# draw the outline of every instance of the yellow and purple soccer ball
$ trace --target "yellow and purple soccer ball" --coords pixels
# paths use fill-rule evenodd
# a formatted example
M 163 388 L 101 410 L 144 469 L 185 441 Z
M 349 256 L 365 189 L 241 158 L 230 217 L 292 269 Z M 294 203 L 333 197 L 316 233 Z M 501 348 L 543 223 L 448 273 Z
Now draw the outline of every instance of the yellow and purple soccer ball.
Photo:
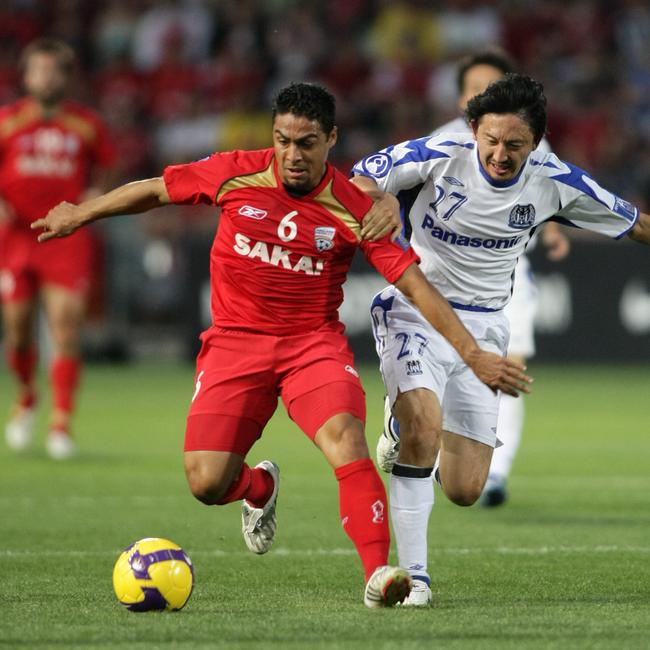
M 181 547 L 169 540 L 161 538 L 144 538 L 134 543 L 124 550 L 118 558 L 113 571 L 113 585 L 118 601 L 131 611 L 138 612 L 157 610 L 180 610 L 187 602 L 192 592 L 194 583 L 194 570 L 191 560 Z

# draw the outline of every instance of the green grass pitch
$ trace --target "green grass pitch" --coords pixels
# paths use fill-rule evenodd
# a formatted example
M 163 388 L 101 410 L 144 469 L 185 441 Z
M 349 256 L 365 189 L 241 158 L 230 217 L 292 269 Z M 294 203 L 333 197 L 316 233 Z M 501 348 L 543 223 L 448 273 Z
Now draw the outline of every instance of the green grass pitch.
M 19 457 L 0 445 L 0 648 L 211 648 L 246 649 L 563 648 L 646 648 L 650 646 L 650 373 L 649 367 L 532 367 L 536 380 L 533 395 L 527 399 L 527 428 L 510 484 L 511 500 L 502 508 L 490 511 L 452 506 L 438 492 L 430 528 L 430 559 L 435 605 L 429 609 L 366 610 L 362 604 L 362 574 L 359 563 L 339 523 L 336 482 L 324 460 L 286 416 L 282 406 L 249 458 L 253 464 L 269 456 L 283 469 L 275 549 L 261 558 L 247 552 L 239 533 L 239 507 L 209 508 L 192 499 L 184 481 L 181 450 L 185 416 L 193 385 L 191 366 L 137 366 L 91 367 L 86 371 L 76 424 L 82 454 L 66 464 L 49 461 L 42 450 L 44 418 L 33 450 Z M 112 592 L 111 571 L 120 550 L 145 535 L 168 537 L 183 546 L 195 562 L 196 588 L 186 608 L 178 613 L 133 614 L 119 606 Z M 381 423 L 382 389 L 376 369 L 368 366 L 362 372 L 368 396 L 368 438 L 372 450 Z M 7 414 L 14 391 L 5 370 L 0 372 L 0 414 Z

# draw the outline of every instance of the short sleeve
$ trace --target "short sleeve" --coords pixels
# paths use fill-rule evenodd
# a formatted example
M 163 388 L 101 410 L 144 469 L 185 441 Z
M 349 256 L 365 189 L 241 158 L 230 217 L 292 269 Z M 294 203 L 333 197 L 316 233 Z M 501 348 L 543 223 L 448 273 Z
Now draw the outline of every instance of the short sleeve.
M 166 188 L 173 203 L 177 204 L 194 205 L 201 204 L 216 205 L 216 197 L 221 181 L 217 176 L 218 162 L 218 154 L 206 158 L 189 164 L 170 165 L 164 169 L 163 176 Z
M 413 250 L 409 243 L 403 236 L 399 236 L 393 243 L 390 239 L 390 235 L 377 242 L 361 241 L 360 247 L 370 264 L 391 284 L 395 283 L 403 274 L 410 265 L 414 263 L 419 263 L 419 258 Z

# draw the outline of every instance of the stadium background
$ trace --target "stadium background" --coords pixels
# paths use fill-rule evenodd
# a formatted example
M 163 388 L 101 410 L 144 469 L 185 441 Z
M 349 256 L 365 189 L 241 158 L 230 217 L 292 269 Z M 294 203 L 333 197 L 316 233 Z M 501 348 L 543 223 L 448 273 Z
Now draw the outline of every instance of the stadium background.
M 567 2 L 526 0 L 472 2 L 465 0 L 335 0 L 304 3 L 291 0 L 5 0 L 0 8 L 0 103 L 8 102 L 21 92 L 17 61 L 21 48 L 34 37 L 53 34 L 72 44 L 80 55 L 73 95 L 97 108 L 109 122 L 119 153 L 119 182 L 160 174 L 165 164 L 196 159 L 218 149 L 266 147 L 270 142 L 268 106 L 275 91 L 291 80 L 323 81 L 337 95 L 340 138 L 331 160 L 345 170 L 359 157 L 388 144 L 423 135 L 455 115 L 455 63 L 463 53 L 498 44 L 513 54 L 523 69 L 544 83 L 549 101 L 549 141 L 558 155 L 590 171 L 605 186 L 650 211 L 650 8 L 645 0 Z M 207 321 L 207 254 L 216 223 L 214 210 L 170 208 L 135 219 L 117 219 L 97 226 L 105 250 L 85 345 L 88 358 L 193 357 L 197 335 Z M 650 259 L 646 251 L 626 240 L 618 245 L 577 232 L 571 257 L 561 264 L 548 264 L 540 251 L 532 253 L 542 297 L 538 319 L 539 360 L 650 360 Z M 368 296 L 384 282 L 359 259 L 348 283 L 343 314 L 357 354 L 372 360 L 367 313 Z

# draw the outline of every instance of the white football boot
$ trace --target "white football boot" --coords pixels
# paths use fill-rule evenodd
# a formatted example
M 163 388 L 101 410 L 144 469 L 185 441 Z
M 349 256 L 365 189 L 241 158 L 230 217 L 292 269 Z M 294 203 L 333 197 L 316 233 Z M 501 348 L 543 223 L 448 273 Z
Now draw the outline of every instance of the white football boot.
M 49 432 L 46 441 L 46 450 L 49 456 L 55 460 L 66 460 L 74 457 L 77 453 L 77 447 L 75 442 L 69 434 L 63 431 L 54 430 Z
M 27 449 L 32 442 L 35 417 L 35 410 L 31 408 L 20 408 L 14 416 L 7 423 L 5 432 L 6 442 L 9 448 L 19 452 Z
M 388 395 L 386 396 L 384 406 L 384 429 L 379 437 L 376 450 L 377 465 L 385 472 L 390 473 L 399 455 L 400 438 L 399 423 L 393 416 L 391 412 Z
M 404 601 L 411 591 L 413 582 L 407 570 L 397 567 L 385 565 L 377 568 L 371 576 L 366 584 L 364 596 L 364 605 L 369 608 L 391 607 Z
M 414 579 L 412 589 L 409 594 L 402 603 L 402 606 L 420 607 L 429 606 L 432 601 L 432 593 L 429 585 L 423 580 Z
M 255 468 L 262 468 L 272 476 L 274 483 L 274 488 L 271 496 L 263 508 L 255 508 L 243 500 L 241 509 L 242 529 L 244 540 L 249 550 L 257 554 L 264 554 L 270 549 L 273 543 L 277 528 L 276 519 L 276 507 L 279 485 L 279 468 L 273 461 L 265 460 L 258 464 Z

